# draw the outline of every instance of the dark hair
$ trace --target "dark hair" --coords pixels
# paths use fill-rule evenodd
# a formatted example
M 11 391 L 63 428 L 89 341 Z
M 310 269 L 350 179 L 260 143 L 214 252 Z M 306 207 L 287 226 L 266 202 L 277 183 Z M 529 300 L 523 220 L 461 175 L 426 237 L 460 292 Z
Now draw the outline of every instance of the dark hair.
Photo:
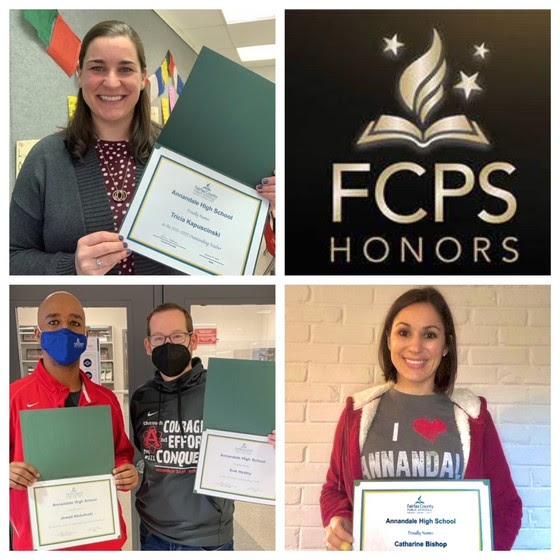
M 379 363 L 384 375 L 384 380 L 396 382 L 397 378 L 397 372 L 391 360 L 390 350 L 387 343 L 395 317 L 403 309 L 411 305 L 419 303 L 428 303 L 432 305 L 441 318 L 445 333 L 445 341 L 448 351 L 441 361 L 436 372 L 435 381 L 435 391 L 450 395 L 453 391 L 457 373 L 457 351 L 455 330 L 453 317 L 447 302 L 439 291 L 432 287 L 423 287 L 409 290 L 403 294 L 393 303 L 386 316 L 381 337 L 379 343 L 378 355 Z
M 163 303 L 151 311 L 147 317 L 147 336 L 151 336 L 150 327 L 150 321 L 153 316 L 158 313 L 171 310 L 176 310 L 181 312 L 184 314 L 186 322 L 188 332 L 192 332 L 194 331 L 192 318 L 188 311 L 181 306 L 177 304 L 173 303 Z
M 151 107 L 149 87 L 141 90 L 139 99 L 135 107 L 130 138 L 130 150 L 137 163 L 146 163 L 160 130 L 156 124 L 151 122 Z M 84 99 L 81 88 L 78 90 L 76 110 L 66 129 L 66 135 L 65 139 L 67 148 L 72 155 L 81 160 L 95 141 L 91 111 Z M 145 72 L 147 67 L 145 52 L 140 37 L 134 29 L 124 22 L 110 20 L 98 23 L 89 30 L 85 36 L 81 45 L 78 64 L 80 71 L 83 67 L 84 58 L 90 43 L 97 38 L 126 36 L 131 40 L 135 47 L 140 64 L 141 71 Z

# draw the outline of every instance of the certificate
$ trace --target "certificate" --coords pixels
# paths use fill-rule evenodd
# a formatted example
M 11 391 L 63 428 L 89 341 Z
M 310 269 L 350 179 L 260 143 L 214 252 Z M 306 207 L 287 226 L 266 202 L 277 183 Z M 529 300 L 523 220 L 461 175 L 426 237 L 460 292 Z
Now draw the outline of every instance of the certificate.
M 464 480 L 460 481 L 356 481 L 354 503 L 354 549 L 363 551 L 384 550 L 414 551 L 423 550 L 484 551 L 493 549 L 492 520 L 488 480 Z
M 110 473 L 109 475 L 61 479 L 34 483 L 28 490 L 29 504 L 34 550 L 58 549 L 120 538 L 120 527 L 116 488 L 113 477 Z
M 203 432 L 200 455 L 196 477 L 194 490 L 203 494 L 256 503 L 274 505 L 275 497 L 275 452 L 273 446 L 267 443 L 267 437 L 246 434 L 234 433 L 208 429 Z
M 260 196 L 256 190 L 223 175 L 161 145 L 156 145 L 120 231 L 130 249 L 178 270 L 193 275 L 251 275 L 254 271 L 268 210 L 268 201 Z

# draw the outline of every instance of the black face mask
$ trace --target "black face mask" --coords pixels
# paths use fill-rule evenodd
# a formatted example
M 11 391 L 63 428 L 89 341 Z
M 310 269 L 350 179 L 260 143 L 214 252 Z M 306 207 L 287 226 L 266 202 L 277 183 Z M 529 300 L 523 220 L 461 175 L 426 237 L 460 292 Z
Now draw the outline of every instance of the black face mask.
M 169 342 L 153 348 L 151 358 L 154 365 L 160 372 L 169 377 L 175 377 L 181 374 L 187 367 L 191 360 L 191 353 L 189 349 L 182 344 L 174 344 Z

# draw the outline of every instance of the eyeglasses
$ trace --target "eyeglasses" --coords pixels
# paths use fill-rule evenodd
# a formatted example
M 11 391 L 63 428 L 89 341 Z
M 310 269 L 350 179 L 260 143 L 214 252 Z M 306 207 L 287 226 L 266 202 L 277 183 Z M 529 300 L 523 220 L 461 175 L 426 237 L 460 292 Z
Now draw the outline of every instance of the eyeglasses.
M 183 344 L 189 335 L 189 337 L 194 333 L 190 332 L 175 332 L 170 335 L 166 336 L 162 335 L 156 335 L 148 336 L 148 339 L 152 347 L 155 347 L 163 345 L 167 339 L 173 344 Z

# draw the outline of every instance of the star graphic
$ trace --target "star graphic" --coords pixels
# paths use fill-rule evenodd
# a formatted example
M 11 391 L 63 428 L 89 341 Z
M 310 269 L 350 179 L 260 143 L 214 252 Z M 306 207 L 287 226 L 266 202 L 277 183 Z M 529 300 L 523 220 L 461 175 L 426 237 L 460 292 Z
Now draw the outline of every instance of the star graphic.
M 387 38 L 383 38 L 386 44 L 386 45 L 383 52 L 385 52 L 389 50 L 392 51 L 395 56 L 399 55 L 398 54 L 398 49 L 403 46 L 404 46 L 404 44 L 399 42 L 397 36 L 397 34 L 394 34 L 394 35 L 391 39 Z
M 472 91 L 482 91 L 482 88 L 475 82 L 478 76 L 478 72 L 470 76 L 466 75 L 464 72 L 460 71 L 461 79 L 459 83 L 454 86 L 454 88 L 462 89 L 465 94 L 465 98 L 468 99 Z
M 475 48 L 475 52 L 474 56 L 480 56 L 480 58 L 485 59 L 485 55 L 490 51 L 485 47 L 485 43 L 480 44 L 482 45 L 475 45 L 474 48 Z

